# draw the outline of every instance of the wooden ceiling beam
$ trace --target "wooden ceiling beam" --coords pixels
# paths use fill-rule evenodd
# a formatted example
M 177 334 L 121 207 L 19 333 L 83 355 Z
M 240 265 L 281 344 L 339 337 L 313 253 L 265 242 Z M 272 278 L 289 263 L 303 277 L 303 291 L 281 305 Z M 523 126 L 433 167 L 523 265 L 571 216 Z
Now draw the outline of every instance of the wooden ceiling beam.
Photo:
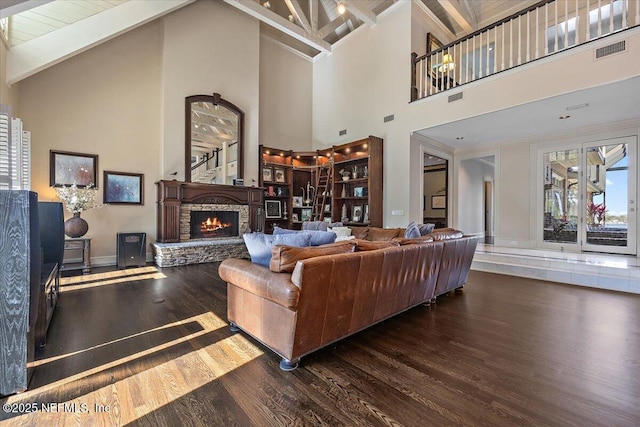
M 342 1 L 347 8 L 355 17 L 368 24 L 372 26 L 376 24 L 377 18 L 375 14 L 371 10 L 364 8 L 350 0 L 344 0 Z
M 290 12 L 303 29 L 309 33 L 312 33 L 311 25 L 307 19 L 298 1 L 296 0 L 285 0 L 285 4 L 286 4 Z
M 273 27 L 298 40 L 322 52 L 331 52 L 331 45 L 318 37 L 313 37 L 302 28 L 290 22 L 286 19 L 257 3 L 252 0 L 224 0 L 224 2 L 248 14 Z
M 318 9 L 319 1 L 317 0 L 309 0 L 309 12 L 310 10 L 309 16 L 311 27 L 312 32 L 317 33 L 318 29 Z
M 344 15 L 340 16 L 327 24 L 321 28 L 318 32 L 318 36 L 323 39 L 333 32 L 339 27 L 346 22 L 346 19 L 349 15 L 347 11 Z
M 0 20 L 8 17 L 31 9 L 37 7 L 41 6 L 52 1 L 53 0 L 3 0 L 0 4 Z

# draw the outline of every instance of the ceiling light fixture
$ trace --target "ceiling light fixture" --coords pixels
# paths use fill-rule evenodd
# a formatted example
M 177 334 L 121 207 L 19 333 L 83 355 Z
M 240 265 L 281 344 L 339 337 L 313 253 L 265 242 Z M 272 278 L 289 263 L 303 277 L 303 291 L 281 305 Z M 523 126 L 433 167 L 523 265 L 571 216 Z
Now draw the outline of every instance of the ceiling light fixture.
M 268 1 L 266 1 L 263 3 L 262 4 L 265 8 L 270 9 L 271 7 L 270 2 Z
M 456 137 L 456 140 L 462 140 L 465 138 L 461 136 L 458 137 Z
M 294 16 L 290 14 L 289 16 L 288 14 L 288 20 L 293 23 L 294 21 Z
M 563 115 L 565 116 L 560 116 L 559 119 L 562 120 L 570 118 L 570 115 Z
M 337 6 L 337 10 L 340 15 L 343 15 L 346 11 L 346 7 L 342 2 L 338 2 Z

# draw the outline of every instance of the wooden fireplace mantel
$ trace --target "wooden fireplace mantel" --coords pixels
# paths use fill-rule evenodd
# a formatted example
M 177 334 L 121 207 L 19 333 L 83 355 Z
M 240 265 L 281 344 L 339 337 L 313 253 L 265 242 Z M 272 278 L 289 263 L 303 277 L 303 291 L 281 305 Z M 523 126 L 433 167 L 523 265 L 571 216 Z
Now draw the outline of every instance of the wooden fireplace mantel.
M 249 209 L 249 227 L 253 230 L 262 230 L 261 222 L 263 203 L 263 188 L 212 184 L 195 183 L 170 180 L 156 181 L 157 191 L 157 242 L 166 243 L 180 242 L 180 208 L 183 203 L 196 204 L 228 204 L 247 205 Z

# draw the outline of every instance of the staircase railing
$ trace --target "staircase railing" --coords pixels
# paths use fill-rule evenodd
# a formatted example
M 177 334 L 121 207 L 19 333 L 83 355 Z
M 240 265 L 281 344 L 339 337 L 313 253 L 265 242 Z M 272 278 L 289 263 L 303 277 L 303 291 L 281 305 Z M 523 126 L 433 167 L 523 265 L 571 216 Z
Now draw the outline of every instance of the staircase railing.
M 415 101 L 518 66 L 629 28 L 640 25 L 640 0 L 545 0 L 432 52 L 419 57 L 416 53 L 412 53 L 412 71 L 411 100 Z

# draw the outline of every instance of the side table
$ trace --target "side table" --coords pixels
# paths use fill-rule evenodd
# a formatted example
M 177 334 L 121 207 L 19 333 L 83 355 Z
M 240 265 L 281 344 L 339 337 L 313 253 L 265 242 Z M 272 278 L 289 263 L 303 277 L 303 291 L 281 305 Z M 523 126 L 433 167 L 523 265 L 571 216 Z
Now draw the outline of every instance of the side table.
M 64 256 L 63 265 L 60 271 L 66 271 L 82 269 L 83 274 L 89 274 L 91 271 L 91 238 L 72 238 L 68 239 L 65 239 L 64 246 Z M 80 262 L 66 262 L 69 253 L 78 252 L 82 254 Z

